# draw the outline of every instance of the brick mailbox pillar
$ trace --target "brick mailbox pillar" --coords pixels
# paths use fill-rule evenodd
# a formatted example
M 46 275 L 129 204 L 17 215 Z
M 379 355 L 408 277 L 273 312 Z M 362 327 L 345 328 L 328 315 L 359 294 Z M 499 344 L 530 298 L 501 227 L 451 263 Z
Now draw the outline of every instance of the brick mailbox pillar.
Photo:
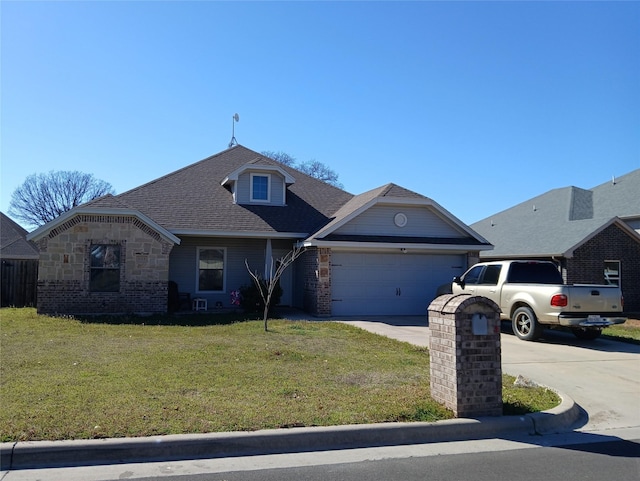
M 457 417 L 502 416 L 502 380 L 499 307 L 488 298 L 466 294 L 444 295 L 435 299 L 428 308 L 430 335 L 430 363 L 431 393 L 433 398 L 453 411 Z

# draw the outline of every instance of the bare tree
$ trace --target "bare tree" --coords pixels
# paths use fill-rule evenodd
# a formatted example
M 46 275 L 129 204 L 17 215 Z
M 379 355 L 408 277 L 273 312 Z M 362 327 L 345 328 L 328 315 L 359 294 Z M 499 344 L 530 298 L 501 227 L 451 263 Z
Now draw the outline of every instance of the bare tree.
M 343 185 L 338 180 L 338 174 L 334 171 L 324 164 L 316 160 L 311 160 L 299 164 L 297 168 L 307 174 L 324 182 L 339 188 L 343 188 Z
M 23 184 L 13 192 L 8 214 L 30 226 L 41 226 L 54 219 L 74 207 L 106 194 L 115 193 L 110 183 L 92 177 L 93 175 L 76 171 L 52 171 L 46 174 L 33 174 L 27 177 Z
M 261 154 L 283 164 L 290 167 L 295 168 L 313 177 L 336 187 L 342 189 L 343 185 L 338 180 L 338 174 L 326 165 L 314 159 L 306 162 L 297 162 L 295 158 L 288 154 L 282 151 L 275 152 L 273 151 L 262 151 Z
M 273 151 L 262 151 L 261 154 L 285 165 L 291 167 L 295 167 L 296 163 L 296 159 L 288 154 L 282 151 L 275 152 Z
M 283 257 L 279 259 L 275 263 L 275 272 L 274 269 L 274 261 L 272 257 L 271 261 L 270 270 L 270 275 L 267 279 L 263 279 L 257 271 L 252 271 L 249 266 L 245 258 L 245 265 L 255 284 L 264 304 L 263 319 L 265 332 L 268 332 L 268 315 L 273 293 L 278 283 L 280 278 L 288 266 L 292 264 L 306 249 L 297 245 Z

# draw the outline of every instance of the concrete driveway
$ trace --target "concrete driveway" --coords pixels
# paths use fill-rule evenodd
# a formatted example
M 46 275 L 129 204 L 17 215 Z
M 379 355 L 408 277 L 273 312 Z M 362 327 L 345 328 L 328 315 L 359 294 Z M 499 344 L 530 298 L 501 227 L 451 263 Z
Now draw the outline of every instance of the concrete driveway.
M 640 427 L 640 346 L 603 339 L 592 341 L 581 341 L 569 333 L 547 330 L 543 339 L 535 342 L 519 341 L 511 332 L 508 323 L 503 323 L 503 332 L 501 336 L 503 372 L 516 376 L 520 374 L 538 383 L 561 391 L 572 397 L 588 414 L 588 422 L 580 430 L 591 431 L 631 427 Z M 390 317 L 384 316 L 371 316 L 364 318 L 347 318 L 335 319 L 385 336 L 421 346 L 429 346 L 429 330 L 425 316 Z
M 536 342 L 519 341 L 513 334 L 502 334 L 502 365 L 505 372 L 511 374 L 521 374 L 542 384 L 553 387 L 570 395 L 588 414 L 588 422 L 582 429 L 588 431 L 640 426 L 640 346 L 603 339 L 592 341 L 581 341 L 570 333 L 547 330 L 543 339 Z

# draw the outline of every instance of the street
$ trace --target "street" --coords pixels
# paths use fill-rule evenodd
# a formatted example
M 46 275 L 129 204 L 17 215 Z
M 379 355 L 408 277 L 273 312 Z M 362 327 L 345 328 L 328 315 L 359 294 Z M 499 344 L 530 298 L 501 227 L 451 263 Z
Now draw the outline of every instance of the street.
M 401 480 L 406 481 L 430 480 L 447 481 L 471 479 L 478 481 L 529 481 L 533 480 L 558 481 L 588 480 L 597 481 L 640 481 L 640 428 L 593 433 L 577 432 L 543 436 L 525 436 L 514 440 L 495 439 L 305 453 L 152 463 L 14 471 L 0 477 L 1 481 L 113 481 L 125 479 L 134 480 L 215 481 L 299 481 Z

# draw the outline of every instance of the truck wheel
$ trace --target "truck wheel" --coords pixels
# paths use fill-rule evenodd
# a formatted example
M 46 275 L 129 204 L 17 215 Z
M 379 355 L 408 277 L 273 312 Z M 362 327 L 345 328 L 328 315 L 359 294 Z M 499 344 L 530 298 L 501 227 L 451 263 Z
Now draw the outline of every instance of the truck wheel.
M 539 324 L 533 311 L 528 307 L 521 307 L 516 309 L 512 317 L 512 325 L 514 333 L 520 340 L 532 341 L 537 339 L 542 335 L 543 327 Z
M 572 331 L 575 336 L 579 339 L 586 340 L 593 340 L 601 336 L 602 331 L 603 330 L 599 329 L 573 328 Z

